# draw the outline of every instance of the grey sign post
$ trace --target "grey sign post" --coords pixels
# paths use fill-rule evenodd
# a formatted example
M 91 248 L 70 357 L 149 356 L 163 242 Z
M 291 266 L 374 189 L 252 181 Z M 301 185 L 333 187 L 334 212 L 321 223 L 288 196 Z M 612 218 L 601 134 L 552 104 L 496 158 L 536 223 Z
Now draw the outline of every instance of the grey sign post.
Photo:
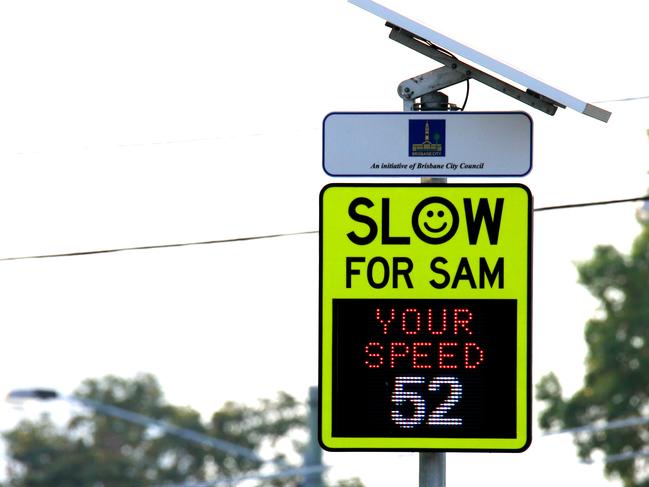
M 423 182 L 443 183 L 447 177 L 468 176 L 525 176 L 532 168 L 532 119 L 523 112 L 499 113 L 470 113 L 446 111 L 457 109 L 440 90 L 473 79 L 552 117 L 558 109 L 568 108 L 605 123 L 609 120 L 610 112 L 588 103 L 406 17 L 372 0 L 348 0 L 353 4 L 381 18 L 391 30 L 391 39 L 439 63 L 442 67 L 402 82 L 397 90 L 404 103 L 404 112 L 388 113 L 329 114 L 323 123 L 323 165 L 325 172 L 333 176 L 419 176 Z M 445 487 L 445 452 L 420 451 L 419 487 Z

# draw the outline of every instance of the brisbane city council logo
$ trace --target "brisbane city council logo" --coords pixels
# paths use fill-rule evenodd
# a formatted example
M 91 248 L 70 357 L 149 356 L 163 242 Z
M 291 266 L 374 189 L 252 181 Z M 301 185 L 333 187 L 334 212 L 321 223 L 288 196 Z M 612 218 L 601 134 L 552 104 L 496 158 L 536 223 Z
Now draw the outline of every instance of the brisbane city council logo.
M 434 120 L 417 119 L 413 120 L 409 120 L 409 156 L 445 157 L 445 137 L 446 133 L 445 120 Z

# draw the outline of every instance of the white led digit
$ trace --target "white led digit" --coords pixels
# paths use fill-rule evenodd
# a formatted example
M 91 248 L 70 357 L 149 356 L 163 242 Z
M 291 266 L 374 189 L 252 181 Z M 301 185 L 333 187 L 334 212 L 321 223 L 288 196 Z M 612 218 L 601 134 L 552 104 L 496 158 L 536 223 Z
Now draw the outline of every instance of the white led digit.
M 428 387 L 429 391 L 434 392 L 438 391 L 442 385 L 450 385 L 450 391 L 448 397 L 436 408 L 430 414 L 427 421 L 427 425 L 441 425 L 445 426 L 462 425 L 462 418 L 451 418 L 446 416 L 453 406 L 458 403 L 462 396 L 462 386 L 459 380 L 454 377 L 436 377 L 431 380 Z
M 415 391 L 408 391 L 403 388 L 410 384 L 425 384 L 425 377 L 396 377 L 392 397 L 393 404 L 398 407 L 408 402 L 412 403 L 414 407 L 414 411 L 412 416 L 405 416 L 398 408 L 392 409 L 391 416 L 394 422 L 402 428 L 412 428 L 420 424 L 424 421 L 426 413 L 426 404 L 422 396 Z

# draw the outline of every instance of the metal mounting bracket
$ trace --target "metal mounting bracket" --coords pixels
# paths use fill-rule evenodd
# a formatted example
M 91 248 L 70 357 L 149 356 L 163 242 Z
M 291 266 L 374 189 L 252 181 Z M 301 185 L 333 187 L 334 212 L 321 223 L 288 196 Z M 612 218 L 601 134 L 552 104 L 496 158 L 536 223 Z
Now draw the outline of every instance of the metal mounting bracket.
M 405 101 L 414 100 L 422 96 L 448 87 L 464 81 L 470 78 L 468 75 L 444 66 L 418 76 L 406 80 L 399 84 L 397 91 L 400 97 Z
M 414 106 L 414 98 L 452 85 L 468 79 L 474 79 L 547 114 L 554 115 L 558 107 L 565 108 L 565 106 L 551 99 L 530 90 L 524 91 L 485 72 L 459 60 L 449 53 L 420 38 L 414 34 L 389 23 L 385 23 L 391 30 L 389 38 L 422 54 L 444 65 L 445 66 L 402 82 L 398 88 L 399 96 L 404 100 L 404 107 Z M 422 93 L 416 97 L 415 93 Z

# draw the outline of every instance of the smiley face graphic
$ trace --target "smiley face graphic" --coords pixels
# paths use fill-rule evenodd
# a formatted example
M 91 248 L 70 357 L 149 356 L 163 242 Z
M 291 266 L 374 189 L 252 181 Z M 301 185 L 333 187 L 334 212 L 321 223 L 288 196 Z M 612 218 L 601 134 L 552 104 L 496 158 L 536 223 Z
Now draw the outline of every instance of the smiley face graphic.
M 459 217 L 458 212 L 454 205 L 448 200 L 442 197 L 434 196 L 422 200 L 415 208 L 412 215 L 412 225 L 413 229 L 419 238 L 426 243 L 435 244 L 440 244 L 446 242 L 454 236 L 458 228 L 459 222 Z

